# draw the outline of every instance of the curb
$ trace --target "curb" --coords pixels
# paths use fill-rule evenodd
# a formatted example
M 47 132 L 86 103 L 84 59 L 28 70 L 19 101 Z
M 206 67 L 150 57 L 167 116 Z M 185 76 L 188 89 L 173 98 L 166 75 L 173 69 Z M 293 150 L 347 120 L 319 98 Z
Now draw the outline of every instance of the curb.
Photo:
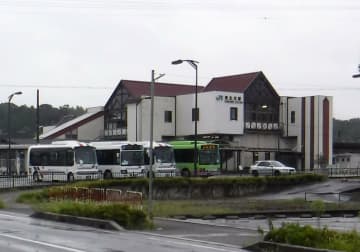
M 57 214 L 46 212 L 36 212 L 29 216 L 35 218 L 49 220 L 53 221 L 62 222 L 80 225 L 98 228 L 101 229 L 109 230 L 114 231 L 121 231 L 125 229 L 122 227 L 114 221 L 110 220 L 105 220 L 92 218 L 84 217 L 73 216 L 69 215 Z
M 298 217 L 301 218 L 309 218 L 316 217 L 314 211 L 308 210 L 279 210 L 275 211 L 265 211 L 243 212 L 239 213 L 219 214 L 199 216 L 191 215 L 176 215 L 171 217 L 171 218 L 180 220 L 195 219 L 211 220 L 220 219 L 235 219 L 244 218 L 255 219 L 278 218 Z M 342 217 L 349 218 L 358 216 L 360 209 L 347 209 L 345 210 L 329 210 L 324 212 L 320 217 L 323 218 Z

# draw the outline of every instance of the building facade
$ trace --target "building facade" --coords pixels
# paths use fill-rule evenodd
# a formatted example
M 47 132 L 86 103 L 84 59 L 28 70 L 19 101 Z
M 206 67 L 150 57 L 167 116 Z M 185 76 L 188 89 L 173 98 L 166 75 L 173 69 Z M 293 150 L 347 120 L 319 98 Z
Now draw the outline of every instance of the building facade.
M 198 139 L 210 140 L 221 143 L 222 149 L 222 170 L 227 171 L 235 171 L 240 167 L 248 167 L 257 160 L 268 159 L 274 159 L 279 160 L 300 170 L 308 170 L 320 168 L 332 163 L 332 97 L 321 96 L 301 97 L 280 97 L 262 72 L 215 78 L 198 94 L 198 111 L 197 134 Z M 195 93 L 189 93 L 168 97 L 154 96 L 154 140 L 161 141 L 175 139 L 194 139 L 195 125 L 194 117 L 195 99 Z M 127 140 L 148 140 L 150 133 L 150 99 L 145 98 L 126 105 L 128 114 Z
M 198 86 L 197 98 L 198 102 L 198 109 L 196 113 L 195 108 L 195 86 L 165 83 L 154 83 L 154 129 L 153 136 L 155 141 L 165 141 L 177 139 L 195 139 L 195 120 L 197 115 L 197 139 L 218 142 L 221 147 L 222 170 L 230 172 L 238 171 L 239 167 L 246 168 L 253 164 L 256 160 L 275 159 L 283 162 L 300 170 L 310 170 L 324 167 L 332 163 L 332 97 L 318 95 L 306 97 L 283 97 L 279 95 L 262 72 L 256 72 L 243 74 L 214 78 L 204 87 Z M 92 140 L 96 139 L 111 140 L 145 141 L 150 139 L 150 106 L 151 102 L 150 91 L 150 82 L 121 80 L 104 106 L 103 110 L 85 117 L 76 119 L 43 135 L 43 139 L 69 139 L 70 135 L 79 140 Z

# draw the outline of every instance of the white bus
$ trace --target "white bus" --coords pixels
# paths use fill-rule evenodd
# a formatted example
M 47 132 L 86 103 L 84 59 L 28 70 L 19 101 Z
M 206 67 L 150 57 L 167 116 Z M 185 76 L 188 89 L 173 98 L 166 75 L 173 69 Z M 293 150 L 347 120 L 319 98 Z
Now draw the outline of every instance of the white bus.
M 157 142 L 153 142 L 153 162 L 152 169 L 154 177 L 169 177 L 176 176 L 177 172 L 173 149 L 171 145 L 166 143 Z M 150 151 L 149 153 L 150 145 L 150 141 L 146 141 L 137 143 L 144 145 L 145 153 L 146 174 L 149 178 Z
M 120 141 L 105 141 L 101 142 L 91 142 L 90 144 L 96 148 L 97 160 L 99 167 L 104 179 L 108 179 L 118 177 L 143 177 L 145 169 L 144 158 L 144 147 L 141 145 L 134 142 Z
M 27 158 L 28 174 L 32 174 L 34 181 L 41 181 L 65 180 L 69 181 L 89 179 L 98 179 L 99 173 L 96 157 L 96 149 L 88 144 L 76 141 L 56 141 L 48 144 L 29 145 Z

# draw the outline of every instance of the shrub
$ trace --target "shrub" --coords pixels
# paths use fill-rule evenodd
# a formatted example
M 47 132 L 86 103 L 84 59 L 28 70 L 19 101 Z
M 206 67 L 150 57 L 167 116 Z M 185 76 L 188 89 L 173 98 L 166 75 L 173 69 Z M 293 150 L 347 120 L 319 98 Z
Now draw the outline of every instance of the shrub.
M 360 235 L 355 231 L 348 232 L 344 233 L 331 230 L 327 228 L 317 229 L 312 227 L 308 225 L 304 226 L 300 226 L 299 224 L 295 224 L 283 224 L 280 228 L 276 228 L 267 233 L 263 240 L 281 243 L 285 243 L 302 246 L 325 249 L 336 250 L 351 252 L 357 252 L 360 245 Z
M 60 201 L 56 202 L 46 203 L 39 205 L 39 210 L 56 213 L 83 217 L 96 218 L 103 219 L 112 220 L 116 222 L 123 227 L 127 229 L 143 229 L 152 227 L 152 223 L 147 218 L 145 212 L 139 209 L 134 209 L 129 207 L 128 205 L 116 203 L 104 203 L 64 201 Z
M 27 192 L 20 194 L 16 200 L 16 202 L 21 203 L 23 203 L 34 204 L 48 201 L 48 190 L 46 189 L 42 189 L 44 190 L 29 192 Z

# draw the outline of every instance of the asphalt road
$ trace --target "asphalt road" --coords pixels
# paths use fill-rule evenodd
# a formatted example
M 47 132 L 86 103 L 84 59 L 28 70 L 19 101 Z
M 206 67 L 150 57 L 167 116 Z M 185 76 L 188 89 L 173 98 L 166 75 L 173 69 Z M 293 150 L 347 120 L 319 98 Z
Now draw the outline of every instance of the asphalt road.
M 16 214 L 3 211 L 0 214 L 0 251 L 20 252 L 29 251 L 44 252 L 42 251 L 63 252 L 67 251 L 74 252 L 136 252 L 140 251 L 155 252 L 171 252 L 185 251 L 202 252 L 215 251 L 228 252 L 245 251 L 235 246 L 231 246 L 212 242 L 197 241 L 188 239 L 181 239 L 174 237 L 163 236 L 146 233 L 126 231 L 122 232 L 113 232 L 69 224 L 59 223 L 34 219 L 24 214 Z
M 185 221 L 170 219 L 156 218 L 154 222 L 155 222 L 157 228 L 155 230 L 146 233 L 161 235 L 165 235 L 169 237 L 185 240 L 209 242 L 214 243 L 226 244 L 237 247 L 246 247 L 263 239 L 257 230 L 258 229 L 250 229 L 239 226 L 219 225 L 215 222 L 196 220 L 189 220 Z

